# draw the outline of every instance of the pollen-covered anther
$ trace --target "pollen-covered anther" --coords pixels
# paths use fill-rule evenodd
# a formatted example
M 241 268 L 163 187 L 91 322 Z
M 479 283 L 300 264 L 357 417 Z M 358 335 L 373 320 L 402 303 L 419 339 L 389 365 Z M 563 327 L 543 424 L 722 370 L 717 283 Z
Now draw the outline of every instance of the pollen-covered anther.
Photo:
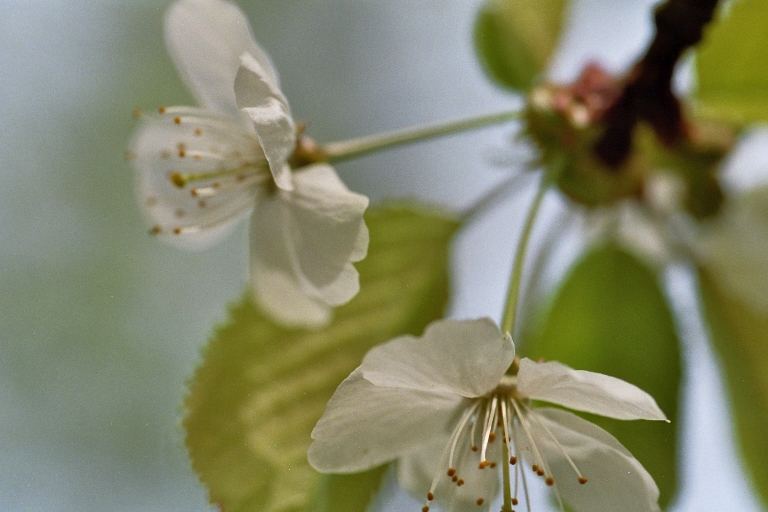
M 517 457 L 513 455 L 514 456 L 510 456 L 509 463 L 511 465 L 515 465 L 517 462 Z
M 470 449 L 471 449 L 472 452 L 477 452 L 479 449 L 479 447 L 475 445 L 472 445 Z
M 538 465 L 537 464 L 533 464 L 532 467 L 532 471 L 537 474 L 538 474 L 539 470 L 540 470 Z
M 421 512 L 428 512 L 430 511 L 430 507 L 428 505 L 424 505 L 421 510 L 423 511 Z
M 476 504 L 477 506 L 481 506 L 483 505 L 485 501 L 484 498 L 480 497 L 478 499 L 477 497 Z
M 519 500 L 517 498 L 513 497 L 512 499 L 511 497 L 511 502 L 513 506 L 515 506 L 519 504 Z
M 181 158 L 185 158 L 186 156 L 187 148 L 186 150 L 186 145 L 183 143 L 179 143 L 177 146 L 177 153 L 180 159 Z
M 451 478 L 451 479 L 453 483 L 457 483 L 459 479 L 459 477 L 455 475 Z
M 460 487 L 464 485 L 465 481 L 462 479 L 458 479 L 458 481 L 456 483 L 457 486 Z
M 434 495 L 431 491 L 427 493 L 427 500 L 430 501 L 434 500 Z
M 552 486 L 555 484 L 555 481 L 553 477 L 550 476 L 545 479 L 545 481 L 546 485 L 551 487 Z
M 493 443 L 495 441 L 496 437 L 496 433 L 494 432 L 490 432 L 488 438 L 489 443 Z
M 447 471 L 447 476 L 452 477 L 456 474 L 456 469 L 452 467 L 450 467 Z
M 493 469 L 497 467 L 497 466 L 496 462 L 491 462 L 489 466 L 490 466 L 491 469 Z
M 177 171 L 172 171 L 168 176 L 169 180 L 177 187 L 182 188 L 186 185 L 187 181 L 184 175 Z
M 486 460 L 483 460 L 479 463 L 478 468 L 478 469 L 482 470 L 491 465 L 491 462 Z
M 578 479 L 579 484 L 584 485 L 588 483 L 588 479 L 586 477 L 580 476 Z
M 161 226 L 157 225 L 155 225 L 149 230 L 149 234 L 150 234 L 154 236 L 158 235 L 163 232 Z
M 162 106 L 160 106 L 157 108 L 157 112 L 162 115 L 163 113 L 164 115 L 166 111 L 166 107 Z
M 175 116 L 173 119 L 174 124 L 179 125 L 181 124 L 181 117 L 179 116 Z

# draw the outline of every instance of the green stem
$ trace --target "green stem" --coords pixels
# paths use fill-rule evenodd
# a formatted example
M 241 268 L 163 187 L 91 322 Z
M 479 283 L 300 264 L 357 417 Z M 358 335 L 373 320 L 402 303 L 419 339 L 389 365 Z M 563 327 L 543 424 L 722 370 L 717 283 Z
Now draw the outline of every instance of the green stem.
M 510 476 L 509 466 L 510 454 L 508 442 L 502 442 L 502 463 L 507 465 L 502 471 L 503 477 L 503 504 L 501 512 L 514 512 L 512 505 L 512 500 Z
M 511 121 L 519 117 L 520 111 L 507 111 L 497 113 L 456 120 L 357 138 L 344 141 L 330 143 L 322 147 L 322 153 L 326 160 L 334 162 L 364 155 L 381 150 L 475 129 Z
M 501 325 L 502 332 L 512 335 L 514 331 L 516 321 L 524 263 L 535 220 L 538 214 L 544 196 L 550 183 L 550 173 L 546 173 L 542 178 L 535 196 L 529 208 L 515 254 L 508 290 L 505 309 Z

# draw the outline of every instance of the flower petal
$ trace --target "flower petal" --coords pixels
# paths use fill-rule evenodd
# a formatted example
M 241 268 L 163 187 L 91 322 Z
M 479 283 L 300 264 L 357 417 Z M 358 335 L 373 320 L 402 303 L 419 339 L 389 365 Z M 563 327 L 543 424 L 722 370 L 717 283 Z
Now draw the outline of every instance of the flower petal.
M 284 203 L 279 197 L 272 197 L 258 203 L 252 216 L 250 232 L 251 250 L 250 278 L 255 302 L 272 317 L 284 325 L 318 328 L 326 324 L 331 320 L 331 307 L 323 301 L 308 294 L 297 275 L 289 247 L 290 234 L 284 228 Z
M 555 409 L 536 409 L 536 416 L 557 439 L 560 445 L 556 444 L 548 434 L 541 433 L 536 436 L 536 441 L 552 470 L 557 487 L 563 498 L 575 512 L 587 512 L 617 510 L 624 512 L 652 512 L 660 510 L 658 503 L 659 491 L 653 479 L 636 458 L 609 433 L 593 424 L 568 412 Z M 563 448 L 589 482 L 585 485 L 579 484 L 577 477 L 563 455 Z
M 265 160 L 257 141 L 240 125 L 207 111 L 182 107 L 173 107 L 167 110 L 178 113 L 145 120 L 135 132 L 129 151 L 136 174 L 136 191 L 139 203 L 154 233 L 164 240 L 183 248 L 198 249 L 207 247 L 231 230 L 235 223 L 249 212 L 269 177 L 267 172 L 257 165 Z M 173 183 L 172 176 L 183 174 L 201 174 L 215 172 L 228 168 L 241 170 L 232 174 L 197 180 L 192 184 L 180 186 Z M 194 194 L 198 190 L 205 190 L 211 193 L 204 196 Z M 257 162 L 252 165 L 244 165 L 243 162 Z
M 308 452 L 308 460 L 317 471 L 341 473 L 362 471 L 395 459 L 438 435 L 447 435 L 447 430 L 464 403 L 461 398 L 449 395 L 375 386 L 363 378 L 359 370 L 355 370 L 337 389 L 312 432 L 313 441 Z
M 281 192 L 285 205 L 284 228 L 289 235 L 288 241 L 293 263 L 304 288 L 311 295 L 330 305 L 339 305 L 347 302 L 359 292 L 359 276 L 352 263 L 361 259 L 367 253 L 368 231 L 362 216 L 369 203 L 366 197 L 349 191 L 338 178 L 333 168 L 327 165 L 315 165 L 299 172 L 294 175 L 295 189 L 291 192 Z
M 464 512 L 468 510 L 487 512 L 499 492 L 500 486 L 500 472 L 498 468 L 479 469 L 480 458 L 478 453 L 470 450 L 470 437 L 465 435 L 460 438 L 456 448 L 458 459 L 454 461 L 457 481 L 447 476 L 447 467 L 439 466 L 449 441 L 449 437 L 437 437 L 419 448 L 406 454 L 399 459 L 397 467 L 398 483 L 416 497 L 423 499 L 435 476 L 440 479 L 434 493 L 434 500 L 447 512 Z M 488 459 L 501 467 L 501 458 L 500 442 L 489 444 Z M 457 485 L 460 478 L 462 485 Z
M 453 393 L 466 397 L 475 397 L 483 395 L 496 387 L 514 358 L 514 345 L 510 339 L 503 336 L 494 322 L 487 318 L 474 320 L 440 320 L 429 325 L 421 338 L 410 336 L 396 338 L 369 351 L 365 357 L 360 369 L 366 379 L 377 385 L 433 392 Z
M 277 87 L 278 79 L 268 56 L 253 39 L 246 17 L 234 3 L 221 0 L 179 0 L 170 7 L 165 18 L 165 31 L 166 45 L 182 78 L 202 106 L 219 112 L 235 115 L 238 111 L 235 100 L 234 89 L 235 76 L 240 65 L 240 56 L 245 52 L 251 54 L 260 64 L 265 74 Z
M 639 388 L 620 379 L 594 372 L 576 370 L 557 362 L 538 363 L 523 357 L 517 379 L 517 388 L 522 395 L 532 399 L 545 401 L 578 410 L 618 419 L 627 420 L 643 419 L 648 420 L 668 420 L 651 396 Z
M 270 80 L 268 70 L 252 55 L 246 53 L 241 56 L 240 65 L 235 78 L 234 85 L 237 106 L 249 116 L 260 141 L 276 183 L 281 189 L 288 190 L 292 188 L 290 170 L 286 164 L 288 158 L 294 150 L 296 141 L 296 131 L 287 101 L 275 83 Z

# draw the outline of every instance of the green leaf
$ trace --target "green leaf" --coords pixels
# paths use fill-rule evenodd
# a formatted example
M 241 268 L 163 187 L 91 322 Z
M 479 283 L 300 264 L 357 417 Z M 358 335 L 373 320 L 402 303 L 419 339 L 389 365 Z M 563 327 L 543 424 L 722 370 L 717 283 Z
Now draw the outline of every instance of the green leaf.
M 557 293 L 540 328 L 520 352 L 530 357 L 557 360 L 575 368 L 603 373 L 623 379 L 638 386 L 652 395 L 671 421 L 672 425 L 661 422 L 639 421 L 626 422 L 593 416 L 588 418 L 616 436 L 638 459 L 653 476 L 661 491 L 662 506 L 673 497 L 677 485 L 676 432 L 681 374 L 679 344 L 672 315 L 654 272 L 632 255 L 611 244 L 593 249 L 576 264 Z
M 205 350 L 202 366 L 195 372 L 185 404 L 186 442 L 194 468 L 208 489 L 211 500 L 228 512 L 346 511 L 359 512 L 378 484 L 376 475 L 322 478 L 305 462 L 310 433 L 336 386 L 357 366 L 368 349 L 399 334 L 420 334 L 426 325 L 443 314 L 448 295 L 448 247 L 459 223 L 431 211 L 393 207 L 370 210 L 366 218 L 371 235 L 368 258 L 357 265 L 361 278 L 361 292 L 350 303 L 337 309 L 332 324 L 318 331 L 281 328 L 255 309 L 247 297 L 232 308 L 228 322 L 219 328 Z M 355 491 L 346 496 L 339 490 L 348 482 L 356 482 Z M 338 503 L 310 503 L 313 492 L 316 500 L 345 499 Z
M 478 13 L 474 31 L 475 43 L 481 62 L 490 77 L 504 87 L 524 91 L 530 89 L 537 77 L 544 72 L 550 58 L 556 47 L 563 22 L 566 0 L 488 0 Z
M 722 290 L 712 274 L 702 269 L 699 274 L 703 308 L 710 327 L 713 343 L 723 368 L 729 396 L 729 405 L 735 421 L 735 429 L 744 463 L 754 488 L 768 508 L 768 467 L 765 460 L 768 448 L 768 374 L 768 316 L 748 307 L 742 302 Z
M 322 475 L 315 494 L 311 499 L 309 505 L 309 512 L 363 511 L 372 501 L 382 482 L 386 467 L 386 465 L 363 473 L 347 475 Z
M 768 63 L 765 59 L 765 50 L 768 45 L 768 33 L 765 22 L 768 17 L 768 3 L 764 0 L 742 0 L 730 3 L 721 11 L 722 18 L 705 33 L 705 39 L 696 54 L 698 81 L 698 90 L 695 96 L 696 106 L 702 115 L 739 123 L 745 123 L 768 120 Z

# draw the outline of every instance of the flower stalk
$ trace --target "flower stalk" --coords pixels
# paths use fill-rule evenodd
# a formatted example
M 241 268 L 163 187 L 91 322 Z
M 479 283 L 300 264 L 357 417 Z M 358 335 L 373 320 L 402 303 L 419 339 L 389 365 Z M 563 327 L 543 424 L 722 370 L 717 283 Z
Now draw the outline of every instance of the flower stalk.
M 463 132 L 482 128 L 515 120 L 520 117 L 520 111 L 515 110 L 495 113 L 410 128 L 326 144 L 320 150 L 323 157 L 326 161 L 335 162 L 365 155 L 387 149 Z

